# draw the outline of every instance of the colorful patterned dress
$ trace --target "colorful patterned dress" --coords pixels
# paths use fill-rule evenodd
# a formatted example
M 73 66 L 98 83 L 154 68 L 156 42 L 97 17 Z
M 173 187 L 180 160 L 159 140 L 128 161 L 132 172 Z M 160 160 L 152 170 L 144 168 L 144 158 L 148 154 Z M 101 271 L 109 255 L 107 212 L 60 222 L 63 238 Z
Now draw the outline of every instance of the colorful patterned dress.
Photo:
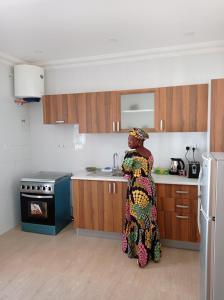
M 149 159 L 147 159 L 140 154 L 135 149 L 126 153 L 122 166 L 123 171 L 128 181 L 128 185 L 126 205 L 125 216 L 125 226 L 123 235 L 122 246 L 123 252 L 127 253 L 129 258 L 138 258 L 138 263 L 140 267 L 146 266 L 149 260 L 159 261 L 161 252 L 160 236 L 157 223 L 157 213 L 155 193 L 155 185 L 151 176 L 151 171 L 153 163 L 153 157 L 151 153 Z

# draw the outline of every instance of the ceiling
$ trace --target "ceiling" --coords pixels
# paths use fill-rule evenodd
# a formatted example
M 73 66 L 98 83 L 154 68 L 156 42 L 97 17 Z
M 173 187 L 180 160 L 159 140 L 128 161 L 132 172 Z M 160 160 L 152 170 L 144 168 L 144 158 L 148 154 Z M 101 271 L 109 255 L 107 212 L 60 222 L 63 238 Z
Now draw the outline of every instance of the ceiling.
M 159 49 L 165 47 L 184 46 L 217 41 L 224 41 L 224 0 L 218 0 L 134 0 L 34 0 L 0 0 L 0 53 L 14 57 L 26 62 L 43 64 L 52 61 L 79 59 L 102 55 L 111 55 L 133 51 Z

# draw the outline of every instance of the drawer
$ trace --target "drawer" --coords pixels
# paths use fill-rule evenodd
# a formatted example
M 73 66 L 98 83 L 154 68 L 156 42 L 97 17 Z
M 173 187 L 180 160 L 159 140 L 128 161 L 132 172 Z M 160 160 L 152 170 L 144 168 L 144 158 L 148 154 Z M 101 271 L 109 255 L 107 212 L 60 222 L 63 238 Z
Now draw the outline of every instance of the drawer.
M 193 201 L 191 199 L 185 198 L 166 198 L 160 197 L 162 198 L 157 198 L 157 207 L 158 211 L 167 211 L 181 213 L 179 214 L 185 213 L 190 214 L 194 210 L 194 206 L 192 204 Z
M 178 198 L 193 198 L 197 197 L 198 190 L 197 186 L 185 185 L 181 185 L 157 184 L 157 195 L 160 199 L 160 197 L 173 198 L 171 197 Z
M 166 239 L 183 241 L 196 242 L 199 240 L 198 237 L 196 221 L 196 217 L 192 215 L 187 215 L 179 214 L 171 212 L 165 212 L 164 220 L 165 236 Z
M 187 198 L 176 198 L 175 205 L 175 209 L 176 213 L 181 214 L 190 214 L 192 211 L 192 203 L 191 199 Z
M 173 197 L 178 198 L 193 198 L 197 197 L 198 190 L 197 186 L 181 185 L 174 185 L 172 186 L 172 190 L 171 192 Z

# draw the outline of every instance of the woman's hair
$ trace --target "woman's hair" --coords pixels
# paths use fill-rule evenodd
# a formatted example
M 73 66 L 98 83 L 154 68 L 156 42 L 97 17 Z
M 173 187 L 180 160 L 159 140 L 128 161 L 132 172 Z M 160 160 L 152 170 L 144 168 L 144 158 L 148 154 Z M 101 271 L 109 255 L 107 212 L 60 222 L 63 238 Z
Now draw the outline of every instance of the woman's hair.
M 137 128 L 133 128 L 129 130 L 129 135 L 133 136 L 138 139 L 142 141 L 143 141 L 149 138 L 149 137 L 148 133 L 143 130 L 144 129 Z

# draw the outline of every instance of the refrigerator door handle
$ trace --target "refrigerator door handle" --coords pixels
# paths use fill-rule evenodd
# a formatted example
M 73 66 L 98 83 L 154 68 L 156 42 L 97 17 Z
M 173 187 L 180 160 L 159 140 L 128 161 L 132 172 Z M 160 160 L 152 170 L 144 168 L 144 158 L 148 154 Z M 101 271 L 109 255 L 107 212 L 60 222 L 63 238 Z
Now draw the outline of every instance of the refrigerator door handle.
M 201 199 L 199 195 L 198 198 L 198 207 L 197 218 L 197 222 L 199 234 L 201 233 L 201 229 L 200 218 L 201 204 Z
M 201 187 L 202 181 L 201 183 L 202 173 L 202 168 L 201 168 L 199 173 L 198 184 L 198 195 L 200 198 L 201 194 Z

